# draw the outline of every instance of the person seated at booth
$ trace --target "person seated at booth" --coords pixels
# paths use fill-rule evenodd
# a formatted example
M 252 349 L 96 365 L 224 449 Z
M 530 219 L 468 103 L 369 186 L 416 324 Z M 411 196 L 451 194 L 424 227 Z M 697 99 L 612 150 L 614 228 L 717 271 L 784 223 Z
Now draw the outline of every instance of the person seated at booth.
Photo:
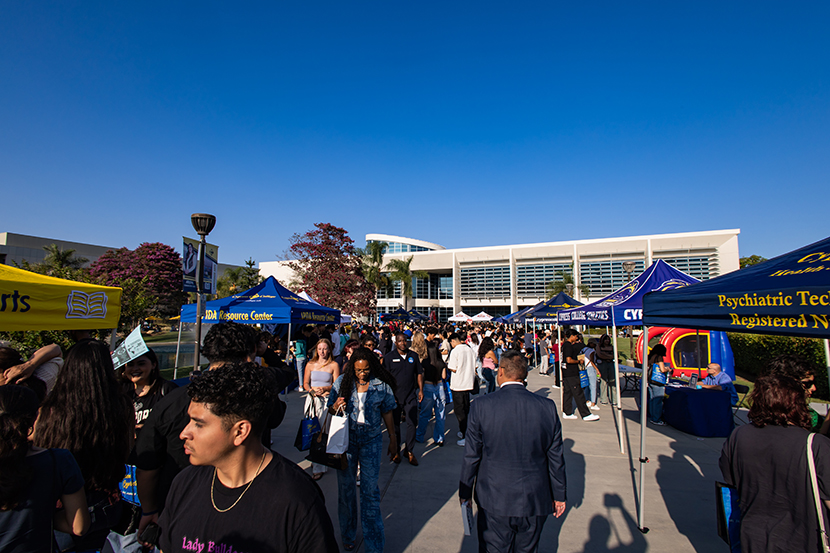
M 704 389 L 720 389 L 730 392 L 732 406 L 737 405 L 739 398 L 731 378 L 727 373 L 723 372 L 720 365 L 716 363 L 710 363 L 707 368 L 707 377 L 699 383 L 700 387 Z

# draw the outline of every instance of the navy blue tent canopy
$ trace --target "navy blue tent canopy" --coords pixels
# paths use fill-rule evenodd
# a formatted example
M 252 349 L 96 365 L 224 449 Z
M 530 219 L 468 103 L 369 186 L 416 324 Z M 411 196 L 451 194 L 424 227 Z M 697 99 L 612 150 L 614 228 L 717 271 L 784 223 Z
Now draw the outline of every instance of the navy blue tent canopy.
M 669 326 L 776 335 L 830 338 L 830 237 L 813 244 L 764 262 L 685 288 L 647 295 L 644 300 L 645 324 L 649 326 Z
M 206 323 L 215 323 L 231 321 L 247 324 L 299 324 L 308 323 L 335 324 L 340 322 L 340 311 L 308 301 L 285 288 L 273 277 L 268 277 L 264 282 L 240 294 L 212 301 L 206 303 L 205 315 L 202 320 Z M 181 307 L 181 322 L 188 323 L 196 322 L 196 304 L 188 304 Z
M 382 322 L 397 321 L 411 321 L 411 314 L 402 308 L 398 308 L 396 311 L 389 313 L 381 314 L 380 318 Z
M 544 324 L 557 322 L 557 314 L 559 311 L 585 305 L 574 299 L 564 292 L 561 292 L 556 296 L 542 303 L 520 317 L 522 322 L 534 320 L 538 323 Z
M 681 288 L 700 281 L 674 268 L 662 260 L 657 260 L 638 276 L 611 294 L 597 301 L 581 307 L 559 311 L 558 316 L 560 324 L 598 326 L 625 326 L 642 324 L 643 297 L 648 292 Z
M 421 321 L 427 321 L 428 317 L 425 316 L 417 311 L 413 308 L 406 312 L 410 315 L 410 320 L 414 322 Z

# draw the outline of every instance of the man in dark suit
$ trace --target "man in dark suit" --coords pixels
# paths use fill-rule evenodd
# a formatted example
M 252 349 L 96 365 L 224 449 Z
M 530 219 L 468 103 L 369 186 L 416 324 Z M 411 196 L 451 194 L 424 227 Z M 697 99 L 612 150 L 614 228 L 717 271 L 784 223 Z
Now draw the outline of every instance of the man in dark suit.
M 480 552 L 536 552 L 544 523 L 552 512 L 557 518 L 565 512 L 566 480 L 560 420 L 554 402 L 529 392 L 523 384 L 527 374 L 527 364 L 520 351 L 509 350 L 503 353 L 497 375 L 498 391 L 479 398 L 471 404 L 460 483 L 459 496 L 462 504 L 472 498 L 475 484 L 475 499 L 478 506 L 477 528 Z

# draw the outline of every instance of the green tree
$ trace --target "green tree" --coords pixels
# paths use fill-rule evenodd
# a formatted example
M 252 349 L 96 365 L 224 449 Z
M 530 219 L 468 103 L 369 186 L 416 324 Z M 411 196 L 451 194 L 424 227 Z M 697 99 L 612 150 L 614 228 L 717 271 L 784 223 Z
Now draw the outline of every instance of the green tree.
M 224 298 L 247 290 L 259 284 L 264 280 L 255 266 L 256 262 L 250 257 L 245 263 L 244 267 L 229 268 L 217 282 L 217 298 Z
M 415 271 L 411 270 L 411 266 L 414 256 L 404 259 L 392 259 L 387 263 L 386 268 L 389 272 L 389 277 L 393 282 L 397 281 L 401 282 L 402 290 L 403 308 L 408 311 L 409 308 L 408 301 L 412 296 L 413 277 L 420 279 L 426 279 L 430 275 L 425 271 Z
M 43 263 L 48 267 L 54 270 L 58 270 L 66 268 L 75 269 L 81 269 L 89 260 L 85 258 L 74 255 L 75 249 L 69 249 L 63 250 L 55 244 L 51 244 L 43 248 L 47 253 Z
M 740 265 L 740 270 L 745 268 L 762 262 L 767 261 L 767 258 L 757 255 L 752 255 L 750 256 L 742 257 L 739 259 Z
M 290 238 L 289 259 L 288 265 L 295 273 L 296 291 L 304 291 L 323 305 L 339 309 L 348 314 L 369 316 L 374 313 L 376 301 L 374 288 L 366 279 L 363 273 L 362 260 L 346 230 L 327 223 L 315 223 L 315 229 L 302 234 L 295 234 Z
M 546 299 L 550 299 L 562 292 L 568 292 L 568 284 L 574 285 L 574 279 L 572 273 L 560 271 L 554 274 L 554 280 L 549 281 L 546 286 Z M 590 293 L 590 288 L 586 285 L 573 286 L 578 289 L 583 298 L 589 297 Z
M 365 248 L 356 250 L 361 257 L 362 263 L 363 274 L 367 281 L 375 287 L 376 291 L 385 290 L 390 296 L 393 284 L 391 279 L 383 271 L 383 254 L 389 243 L 382 241 L 369 241 Z
M 24 260 L 19 264 L 15 262 L 15 265 L 19 268 L 40 274 L 66 279 L 80 281 L 89 282 L 88 271 L 83 268 L 84 264 L 88 263 L 88 259 L 74 255 L 75 251 L 74 249 L 63 250 L 55 244 L 51 244 L 42 248 L 48 253 L 41 263 L 34 263 Z

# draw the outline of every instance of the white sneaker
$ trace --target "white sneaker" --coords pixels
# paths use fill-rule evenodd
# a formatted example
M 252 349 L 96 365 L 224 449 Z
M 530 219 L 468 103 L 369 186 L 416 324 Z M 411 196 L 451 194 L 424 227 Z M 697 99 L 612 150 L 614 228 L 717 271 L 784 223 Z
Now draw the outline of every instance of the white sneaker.
M 551 388 L 558 389 L 560 388 L 560 386 L 555 384 L 554 383 L 551 387 Z
M 459 439 L 463 439 L 464 438 L 463 434 L 459 431 L 458 433 L 457 431 L 457 436 Z
M 462 438 L 456 442 L 458 446 L 464 447 L 466 443 L 465 441 L 466 440 Z
M 594 414 L 589 414 L 589 415 L 585 417 L 584 416 L 582 420 L 585 421 L 595 421 L 600 420 L 600 417 L 598 415 Z
M 594 404 L 593 403 L 590 407 L 591 410 L 600 410 L 600 407 L 598 405 Z
M 578 418 L 576 414 L 572 414 L 570 415 L 563 413 L 562 418 L 565 419 L 576 419 Z

